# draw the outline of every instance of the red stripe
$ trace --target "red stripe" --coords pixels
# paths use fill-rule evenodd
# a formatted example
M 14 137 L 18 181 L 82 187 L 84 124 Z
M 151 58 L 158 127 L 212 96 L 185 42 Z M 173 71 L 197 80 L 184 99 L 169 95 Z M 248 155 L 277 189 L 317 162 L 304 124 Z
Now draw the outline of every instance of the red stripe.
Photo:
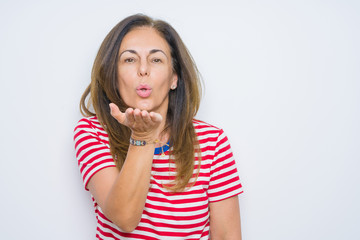
M 187 212 L 200 211 L 205 209 L 209 206 L 207 204 L 199 206 L 182 208 L 180 207 L 171 207 L 157 206 L 149 203 L 145 203 L 145 207 L 147 208 L 156 210 L 160 211 L 177 212 Z
M 144 210 L 143 213 L 144 214 L 152 218 L 156 218 L 168 220 L 181 221 L 186 221 L 193 220 L 197 218 L 203 218 L 207 216 L 208 214 L 208 212 L 207 211 L 201 214 L 196 214 L 188 216 L 182 216 L 168 215 L 156 213 L 151 212 Z
M 148 219 L 143 218 L 141 221 L 143 223 L 147 223 L 155 227 L 171 228 L 178 229 L 183 229 L 186 231 L 185 229 L 197 228 L 205 225 L 208 220 L 208 219 L 205 220 L 198 223 L 190 224 L 181 224 L 180 222 L 176 224 L 172 224 L 163 222 L 158 222 L 152 221 Z M 164 219 L 168 220 L 166 215 L 161 216 L 160 214 L 155 214 L 158 215 L 160 219 Z M 199 219 L 199 216 L 191 216 L 194 217 L 187 220 L 186 221 Z M 175 219 L 176 221 L 180 221 L 181 220 Z M 205 216 L 207 215 L 206 213 Z M 154 217 L 156 216 L 151 216 Z
M 182 204 L 198 202 L 206 201 L 208 199 L 205 197 L 196 197 L 194 196 L 193 198 L 177 199 L 172 199 L 172 200 L 165 198 L 162 197 L 148 196 L 147 199 L 153 201 L 162 202 L 160 203 L 178 204 Z
M 173 174 L 176 170 L 176 168 L 171 167 L 167 166 L 159 168 L 160 167 L 154 167 L 153 165 L 152 170 L 152 171 L 161 172 L 173 172 Z
M 199 141 L 199 144 L 204 144 L 210 141 L 216 141 L 217 139 L 217 137 L 210 137 L 205 139 L 201 139 L 197 140 Z
M 158 175 L 153 175 L 153 177 L 157 180 L 161 181 L 162 180 L 174 180 L 175 178 L 175 176 L 171 176 L 165 175 L 164 176 Z M 198 178 L 208 178 L 210 177 L 210 173 L 209 172 L 205 173 L 204 172 L 200 172 L 198 175 Z M 192 178 L 195 178 L 197 176 L 197 172 L 195 172 L 192 176 Z
M 158 231 L 152 228 L 140 226 L 139 226 L 135 229 L 137 230 L 141 230 L 146 232 L 150 232 L 156 234 L 160 236 L 177 237 L 187 237 L 193 235 L 201 234 L 202 232 L 202 230 L 200 230 L 189 232 L 176 232 L 162 231 Z
M 211 146 L 206 146 L 201 148 L 201 152 L 210 151 L 214 151 L 215 149 L 215 147 L 210 145 Z M 206 140 L 208 139 L 204 139 L 204 141 Z M 203 159 L 203 156 L 202 157 Z
M 198 135 L 196 136 L 202 136 L 210 134 L 218 134 L 219 132 L 219 130 L 207 130 L 209 131 L 199 132 L 195 133 Z
M 190 189 L 189 191 L 181 192 L 176 193 L 176 195 L 186 196 L 196 194 L 201 194 L 205 191 L 203 190 L 192 190 Z M 152 188 L 148 191 L 154 193 L 158 193 L 165 196 L 174 196 L 174 193 L 173 192 L 169 192 L 163 191 L 160 189 Z
M 230 188 L 220 191 L 212 193 L 209 193 L 209 198 L 213 198 L 227 194 L 233 192 L 233 191 L 241 189 L 241 184 L 237 185 L 236 185 Z M 233 195 L 233 196 L 237 195 L 237 193 Z

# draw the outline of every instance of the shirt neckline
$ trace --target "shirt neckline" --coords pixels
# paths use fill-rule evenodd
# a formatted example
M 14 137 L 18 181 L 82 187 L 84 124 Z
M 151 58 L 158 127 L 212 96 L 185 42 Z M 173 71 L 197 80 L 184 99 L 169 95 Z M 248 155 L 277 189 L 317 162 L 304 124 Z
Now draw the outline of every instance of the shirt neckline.
M 166 144 L 160 147 L 155 148 L 154 153 L 155 154 L 157 155 L 160 154 L 164 153 L 169 150 L 170 146 L 170 142 L 169 140 Z

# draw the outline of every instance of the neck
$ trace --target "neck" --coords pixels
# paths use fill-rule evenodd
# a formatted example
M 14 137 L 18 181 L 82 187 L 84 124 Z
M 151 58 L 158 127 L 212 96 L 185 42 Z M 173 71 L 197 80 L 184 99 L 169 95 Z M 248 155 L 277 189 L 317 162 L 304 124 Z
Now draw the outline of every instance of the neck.
M 165 129 L 166 125 L 167 117 L 167 110 L 169 109 L 165 108 L 167 109 L 163 109 L 163 111 L 160 111 L 159 114 L 161 114 L 162 118 L 162 123 L 161 121 L 160 127 L 161 131 L 158 137 L 159 141 L 159 144 L 157 145 L 161 146 L 165 144 L 166 144 L 169 139 L 169 135 L 170 135 L 169 129 Z

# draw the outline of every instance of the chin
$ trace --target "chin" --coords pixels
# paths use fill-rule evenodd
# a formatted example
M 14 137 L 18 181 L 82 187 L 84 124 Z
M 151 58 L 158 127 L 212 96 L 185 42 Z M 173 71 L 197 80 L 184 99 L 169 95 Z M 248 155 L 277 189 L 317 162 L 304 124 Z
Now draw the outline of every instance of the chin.
M 151 104 L 147 103 L 138 103 L 137 105 L 136 103 L 136 108 L 140 109 L 141 110 L 145 110 L 151 112 L 149 111 L 153 111 L 153 106 Z

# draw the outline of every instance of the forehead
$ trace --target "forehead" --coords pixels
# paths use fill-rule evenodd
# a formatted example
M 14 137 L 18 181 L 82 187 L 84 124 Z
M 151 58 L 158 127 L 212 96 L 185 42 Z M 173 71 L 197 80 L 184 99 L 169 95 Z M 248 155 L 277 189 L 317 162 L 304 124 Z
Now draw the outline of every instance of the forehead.
M 170 48 L 167 42 L 160 34 L 156 29 L 149 27 L 137 27 L 126 34 L 121 43 L 120 48 L 120 52 L 130 49 L 137 51 L 149 51 L 153 49 L 158 49 L 162 50 L 166 53 L 169 54 L 170 52 Z

